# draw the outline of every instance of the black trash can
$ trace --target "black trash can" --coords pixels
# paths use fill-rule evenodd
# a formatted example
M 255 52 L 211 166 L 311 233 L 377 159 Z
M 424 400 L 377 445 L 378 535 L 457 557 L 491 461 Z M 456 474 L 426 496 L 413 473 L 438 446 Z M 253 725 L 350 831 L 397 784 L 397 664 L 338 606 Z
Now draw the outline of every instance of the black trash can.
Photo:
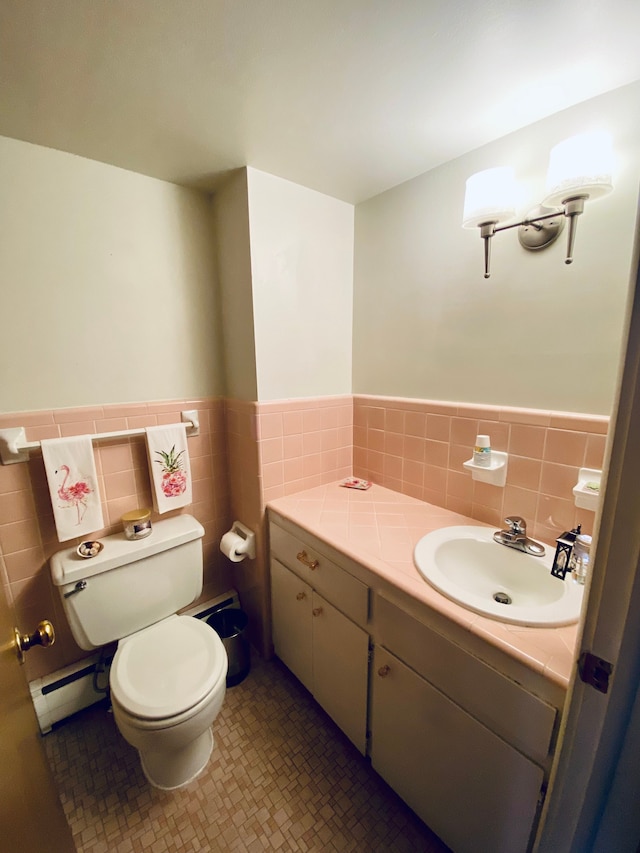
M 228 670 L 226 682 L 226 687 L 231 687 L 240 683 L 247 675 L 250 669 L 250 655 L 249 644 L 245 633 L 248 621 L 246 613 L 240 609 L 234 608 L 226 608 L 214 613 L 207 619 L 207 623 L 218 633 L 225 647 L 228 658 Z

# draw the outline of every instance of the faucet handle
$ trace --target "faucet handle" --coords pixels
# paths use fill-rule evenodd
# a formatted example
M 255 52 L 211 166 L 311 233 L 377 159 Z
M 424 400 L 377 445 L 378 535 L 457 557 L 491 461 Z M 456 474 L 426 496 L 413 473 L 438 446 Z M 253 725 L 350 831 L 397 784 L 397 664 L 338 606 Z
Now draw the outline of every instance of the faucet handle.
M 511 534 L 521 535 L 526 536 L 526 521 L 522 517 L 516 516 L 510 516 L 505 519 L 505 523 L 509 526 Z

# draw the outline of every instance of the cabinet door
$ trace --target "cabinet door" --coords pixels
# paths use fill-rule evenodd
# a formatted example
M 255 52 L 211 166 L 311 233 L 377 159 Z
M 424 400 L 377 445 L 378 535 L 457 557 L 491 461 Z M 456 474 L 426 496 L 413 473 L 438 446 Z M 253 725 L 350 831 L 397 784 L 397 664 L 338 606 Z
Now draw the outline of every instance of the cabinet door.
M 493 853 L 525 853 L 536 816 L 538 799 L 544 771 L 468 714 L 383 648 L 376 646 L 372 680 L 372 763 L 374 768 L 425 822 L 457 853 L 477 853 L 484 850 Z
M 314 591 L 312 612 L 313 630 L 313 696 L 363 754 L 366 750 L 368 664 L 369 635 L 348 619 Z
M 277 655 L 309 691 L 313 692 L 312 639 L 311 611 L 312 607 L 312 589 L 305 583 L 272 557 L 271 565 L 272 629 L 274 648 Z

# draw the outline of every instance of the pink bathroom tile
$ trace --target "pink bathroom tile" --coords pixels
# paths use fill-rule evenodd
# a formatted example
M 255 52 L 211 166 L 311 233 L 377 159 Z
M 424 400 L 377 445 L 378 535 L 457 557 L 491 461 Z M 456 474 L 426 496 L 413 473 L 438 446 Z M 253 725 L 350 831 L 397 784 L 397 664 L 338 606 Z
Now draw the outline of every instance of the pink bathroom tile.
M 284 412 L 282 415 L 283 433 L 285 436 L 289 436 L 303 433 L 303 416 L 301 411 L 295 410 L 297 411 Z
M 302 435 L 295 434 L 293 435 L 285 435 L 283 439 L 283 455 L 284 459 L 292 459 L 303 455 L 303 439 Z
M 423 486 L 424 482 L 424 472 L 425 468 L 424 463 L 407 458 L 404 460 L 403 467 L 403 482 L 409 484 Z
M 535 523 L 538 500 L 538 492 L 522 488 L 516 486 L 506 485 L 504 492 L 504 496 L 503 507 L 505 515 L 518 515 L 525 518 L 526 522 L 531 524 Z
M 267 439 L 263 439 L 260 443 L 260 452 L 262 464 L 266 464 L 283 460 L 283 438 L 279 435 L 278 437 Z
M 609 418 L 605 416 L 594 416 L 578 414 L 555 413 L 551 412 L 550 425 L 552 428 L 578 431 L 603 435 L 607 435 L 609 424 Z
M 576 509 L 572 500 L 568 500 L 548 495 L 541 494 L 538 499 L 538 503 L 536 515 L 536 522 L 540 525 L 549 530 L 554 531 L 554 539 L 564 531 L 574 528 L 575 511 Z
M 493 421 L 498 420 L 502 409 L 498 406 L 493 406 L 489 405 L 481 406 L 474 404 L 468 404 L 458 403 L 457 410 L 458 417 L 480 420 L 488 420 Z
M 473 446 L 464 446 L 451 444 L 449 447 L 449 461 L 448 465 L 451 470 L 463 471 L 463 463 L 472 458 L 473 450 Z
M 473 481 L 471 475 L 465 471 L 460 471 L 448 470 L 447 491 L 448 496 L 460 498 L 470 502 L 472 497 L 473 489 L 472 485 Z
M 338 447 L 351 447 L 353 443 L 353 431 L 352 427 L 344 426 L 339 426 L 337 430 L 337 437 Z
M 439 441 L 449 442 L 451 430 L 451 418 L 443 415 L 431 414 L 426 415 L 426 438 Z
M 474 503 L 472 505 L 472 511 L 470 515 L 479 521 L 499 528 L 503 523 L 503 513 L 501 509 L 497 509 L 481 504 Z
M 353 461 L 353 446 L 338 447 L 338 463 L 340 468 L 345 468 L 350 469 L 342 476 L 347 476 L 351 474 L 351 470 Z
M 29 466 L 26 464 L 13 464 L 9 465 L 0 465 L 0 494 L 31 489 L 31 484 L 29 474 Z
M 494 485 L 477 481 L 473 481 L 473 501 L 474 505 L 481 505 L 488 508 L 494 509 L 501 512 L 503 503 L 504 493 L 502 488 Z
M 477 420 L 458 417 L 451 418 L 451 440 L 452 444 L 468 446 L 470 453 L 475 445 L 475 439 L 478 432 Z
M 507 478 L 507 482 L 512 485 L 518 487 L 537 491 L 539 487 L 542 468 L 542 462 L 538 460 L 523 456 L 510 455 L 508 461 Z
M 6 554 L 4 558 L 8 579 L 12 583 L 35 575 L 41 568 L 45 562 L 45 558 L 44 553 L 40 545 L 34 547 Z
M 320 431 L 322 427 L 322 419 L 321 410 L 317 408 L 302 411 L 303 421 L 303 433 L 305 434 L 312 431 Z
M 400 434 L 386 431 L 384 433 L 384 452 L 394 456 L 402 456 L 404 448 L 404 436 Z
M 138 416 L 146 414 L 149 411 L 145 402 L 140 404 L 110 405 L 103 408 L 103 412 L 99 417 L 116 418 L 126 418 Z
M 573 499 L 572 489 L 578 482 L 578 468 L 558 464 L 551 462 L 543 462 L 540 483 L 540 490 L 542 494 L 556 496 L 565 499 Z
M 503 423 L 496 421 L 480 420 L 478 424 L 478 433 L 484 435 L 489 435 L 492 448 L 497 450 L 504 451 L 508 450 L 510 431 L 510 425 L 507 423 Z
M 55 423 L 53 412 L 48 410 L 11 413 L 0 414 L 0 428 L 6 428 L 23 427 L 28 428 L 36 426 L 43 426 Z
M 353 404 L 350 402 L 341 404 L 338 408 L 338 427 L 347 427 L 351 428 L 353 425 Z
M 445 505 L 447 509 L 468 517 L 472 517 L 472 512 L 473 506 L 471 501 L 472 500 L 450 494 L 446 496 Z
M 383 467 L 383 473 L 385 478 L 391 478 L 395 480 L 402 480 L 403 465 L 403 461 L 402 457 L 388 454 L 384 454 Z
M 383 473 L 384 465 L 384 454 L 376 451 L 369 450 L 367 453 L 367 465 L 372 474 L 376 475 L 380 475 Z
M 128 429 L 127 418 L 97 418 L 95 421 L 95 429 L 98 433 L 120 431 Z
M 158 419 L 157 415 L 145 413 L 147 414 L 134 415 L 127 417 L 128 429 L 142 429 L 144 428 L 158 425 Z
M 547 411 L 541 410 L 521 408 L 503 408 L 500 412 L 498 419 L 513 424 L 520 424 L 546 427 L 550 425 L 551 419 L 551 413 Z
M 395 433 L 404 434 L 405 430 L 404 426 L 405 414 L 404 410 L 391 408 L 385 409 L 385 416 L 384 429 L 389 433 Z
M 61 437 L 60 426 L 57 424 L 49 424 L 51 425 L 36 426 L 28 427 L 26 432 L 27 440 L 30 441 L 41 441 L 45 439 L 52 439 Z
M 259 440 L 261 440 L 283 436 L 283 426 L 282 415 L 277 412 L 272 414 L 259 414 L 258 419 Z
M 604 457 L 606 445 L 606 435 L 601 435 L 589 434 L 587 437 L 587 442 L 584 461 L 584 467 L 595 469 L 602 469 L 604 464 Z
M 586 433 L 575 432 L 567 430 L 550 429 L 547 430 L 544 460 L 557 463 L 579 467 L 583 465 L 587 441 Z
M 14 552 L 30 549 L 40 545 L 40 534 L 37 520 L 34 518 L 24 520 L 0 525 L 0 546 L 5 557 Z
M 103 474 L 109 474 L 132 469 L 133 465 L 133 458 L 130 444 L 126 441 L 110 444 L 99 444 L 96 457 L 100 459 Z
M 59 424 L 75 423 L 87 421 L 93 421 L 104 417 L 104 410 L 101 405 L 100 407 L 91 407 L 73 408 L 58 410 L 54 410 L 53 415 L 54 421 Z
M 425 457 L 425 441 L 424 439 L 412 436 L 404 436 L 403 455 L 407 460 L 419 462 L 423 462 Z
M 432 491 L 436 491 L 444 497 L 447 487 L 448 472 L 446 468 L 438 467 L 426 463 L 424 471 L 424 486 Z
M 383 430 L 369 429 L 367 431 L 367 445 L 369 449 L 384 453 L 385 447 L 385 433 Z
M 321 409 L 321 428 L 324 430 L 334 429 L 338 427 L 338 406 L 331 406 L 326 408 Z
M 199 456 L 197 457 L 190 457 L 190 463 L 191 475 L 193 480 L 205 480 L 210 481 L 211 475 L 211 456 Z
M 520 424 L 512 424 L 511 429 L 508 451 L 511 454 L 538 459 L 542 459 L 544 450 L 546 431 L 543 427 Z
M 424 448 L 425 452 L 424 460 L 428 465 L 437 466 L 444 468 L 448 467 L 449 457 L 449 445 L 445 442 L 426 439 Z
M 91 434 L 95 432 L 94 423 L 93 421 L 79 421 L 75 422 L 65 422 L 60 424 L 60 433 L 62 437 L 67 437 Z
M 367 425 L 369 429 L 373 429 L 384 430 L 385 426 L 385 409 L 378 407 L 372 406 L 368 408 L 367 417 Z
M 322 433 L 319 431 L 315 431 L 311 432 L 305 432 L 302 437 L 303 451 L 304 455 L 312 454 L 321 452 L 322 448 Z
M 415 436 L 420 438 L 424 438 L 426 434 L 426 415 L 422 412 L 407 411 L 405 415 L 405 434 L 411 436 Z
M 4 524 L 14 522 L 35 518 L 36 512 L 34 501 L 30 491 L 24 490 L 6 493 L 0 493 L 0 522 Z
M 304 478 L 313 477 L 322 473 L 322 453 L 313 453 L 302 457 L 303 473 Z

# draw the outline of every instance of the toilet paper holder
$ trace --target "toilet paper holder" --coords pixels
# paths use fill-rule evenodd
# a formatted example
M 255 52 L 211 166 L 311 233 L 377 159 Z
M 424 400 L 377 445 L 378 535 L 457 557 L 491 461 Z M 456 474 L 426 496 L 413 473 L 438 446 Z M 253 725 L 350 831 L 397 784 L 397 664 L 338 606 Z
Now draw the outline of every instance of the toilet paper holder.
M 256 554 L 255 533 L 239 521 L 234 521 L 230 531 L 223 536 L 223 541 L 221 541 L 221 550 L 225 553 L 223 549 L 223 544 L 225 540 L 232 540 L 237 537 L 242 541 L 235 545 L 234 549 L 238 555 L 246 556 L 250 559 L 255 559 Z

